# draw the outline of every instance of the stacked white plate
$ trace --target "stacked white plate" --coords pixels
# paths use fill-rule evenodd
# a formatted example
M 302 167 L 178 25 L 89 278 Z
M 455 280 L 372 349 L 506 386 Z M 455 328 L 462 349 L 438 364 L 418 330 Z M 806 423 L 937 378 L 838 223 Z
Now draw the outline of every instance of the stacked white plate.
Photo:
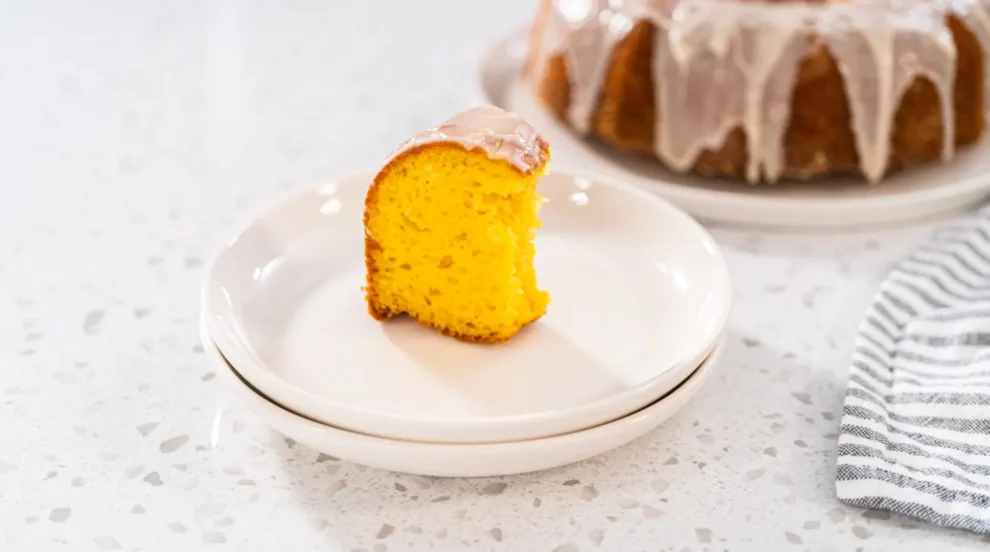
M 464 344 L 400 318 L 382 324 L 368 316 L 364 299 L 363 200 L 373 174 L 360 174 L 296 195 L 260 217 L 219 254 L 208 273 L 203 292 L 202 338 L 205 350 L 243 402 L 277 430 L 314 449 L 364 465 L 415 474 L 441 476 L 493 476 L 541 470 L 595 456 L 646 434 L 681 408 L 699 391 L 720 357 L 722 336 L 733 301 L 726 263 L 712 237 L 690 217 L 663 200 L 624 182 L 556 174 L 542 178 L 538 187 L 548 201 L 541 210 L 536 265 L 540 285 L 553 299 L 546 316 L 503 345 Z

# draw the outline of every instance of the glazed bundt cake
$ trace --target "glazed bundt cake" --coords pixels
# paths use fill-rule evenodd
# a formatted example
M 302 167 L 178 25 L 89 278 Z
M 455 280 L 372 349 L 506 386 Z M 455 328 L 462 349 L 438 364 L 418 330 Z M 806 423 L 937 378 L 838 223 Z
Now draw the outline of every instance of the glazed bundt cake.
M 743 178 L 752 183 L 860 172 L 870 183 L 880 181 L 888 172 L 924 162 L 950 159 L 957 148 L 972 145 L 982 137 L 987 122 L 990 39 L 990 10 L 986 0 L 852 0 L 844 2 L 762 2 L 722 0 L 544 0 L 531 30 L 525 79 L 542 104 L 577 133 L 596 138 L 616 148 L 652 154 L 671 170 Z
M 365 290 L 370 315 L 381 321 L 405 313 L 424 325 L 462 340 L 493 343 L 505 341 L 545 313 L 550 297 L 538 288 L 534 266 L 534 237 L 539 224 L 537 216 L 542 199 L 535 189 L 550 157 L 549 146 L 533 128 L 515 115 L 489 105 L 462 112 L 437 128 L 420 133 L 399 147 L 377 175 L 367 194 L 364 218 L 367 279 Z

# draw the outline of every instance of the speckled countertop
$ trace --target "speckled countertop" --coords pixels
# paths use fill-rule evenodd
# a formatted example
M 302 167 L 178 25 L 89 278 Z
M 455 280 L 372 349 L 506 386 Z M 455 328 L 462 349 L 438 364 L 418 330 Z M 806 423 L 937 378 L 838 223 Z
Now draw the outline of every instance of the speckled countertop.
M 269 430 L 235 402 L 205 361 L 197 342 L 197 298 L 205 260 L 257 211 L 288 193 L 349 171 L 373 167 L 403 138 L 477 101 L 477 59 L 490 41 L 523 24 L 534 10 L 534 0 L 386 2 L 218 0 L 55 2 L 38 0 L 0 6 L 0 221 L 0 542 L 10 551 L 328 550 L 377 552 L 426 549 L 570 552 L 580 550 L 986 550 L 989 539 L 920 525 L 908 519 L 843 507 L 834 498 L 832 473 L 849 341 L 871 291 L 892 261 L 930 233 L 931 226 L 840 236 L 787 236 L 714 229 L 734 272 L 738 299 L 725 361 L 703 392 L 682 412 L 647 437 L 602 457 L 545 473 L 489 480 L 441 480 L 385 473 L 326 458 Z

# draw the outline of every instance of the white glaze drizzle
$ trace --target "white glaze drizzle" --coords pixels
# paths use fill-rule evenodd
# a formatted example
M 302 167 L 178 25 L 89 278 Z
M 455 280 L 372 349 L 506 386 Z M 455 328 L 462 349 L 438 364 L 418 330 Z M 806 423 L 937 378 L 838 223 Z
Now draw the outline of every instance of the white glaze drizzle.
M 832 4 L 787 3 L 771 5 L 719 0 L 556 0 L 546 21 L 536 55 L 537 71 L 555 54 L 563 54 L 570 82 L 571 96 L 567 120 L 579 132 L 588 134 L 614 46 L 629 32 L 634 21 L 646 19 L 656 26 L 653 60 L 657 115 L 655 134 L 656 155 L 673 170 L 688 171 L 702 151 L 719 147 L 733 128 L 745 131 L 748 153 L 746 177 L 750 182 L 778 180 L 784 168 L 783 145 L 795 76 L 802 60 L 823 44 L 828 46 L 843 76 L 852 119 L 851 124 L 862 172 L 871 183 L 881 180 L 889 164 L 894 116 L 905 91 L 917 77 L 926 77 L 934 86 L 940 102 L 944 141 L 941 158 L 952 158 L 954 142 L 953 98 L 956 52 L 945 17 L 955 14 L 975 34 L 985 53 L 990 52 L 990 14 L 985 0 L 869 0 Z M 990 56 L 984 55 L 984 109 L 990 121 Z M 819 41 L 808 46 L 810 36 Z
M 460 112 L 439 126 L 420 132 L 404 142 L 389 155 L 389 162 L 404 152 L 427 144 L 440 143 L 450 143 L 457 144 L 468 150 L 481 149 L 492 159 L 507 161 L 521 171 L 528 172 L 536 169 L 547 161 L 547 151 L 545 142 L 536 130 L 516 114 L 491 105 L 482 105 Z
M 747 180 L 754 182 L 758 180 L 761 166 L 766 179 L 772 182 L 779 178 L 785 167 L 784 151 L 781 145 L 788 125 L 791 105 L 790 100 L 800 61 L 804 57 L 805 39 L 802 35 L 782 33 L 789 38 L 780 46 L 779 57 L 775 69 L 771 69 L 761 96 L 762 104 L 754 102 L 755 115 L 753 120 L 762 127 L 759 140 L 750 139 L 758 155 L 750 155 L 747 161 Z
M 985 113 L 985 121 L 990 125 L 990 74 L 990 37 L 990 3 L 986 0 L 958 0 L 952 3 L 952 11 L 967 27 L 973 33 L 980 45 L 983 53 L 983 69 L 985 82 L 983 87 L 984 93 L 983 105 Z
M 608 0 L 589 0 L 592 8 L 581 15 L 581 19 L 569 20 L 570 13 L 554 11 L 554 16 L 564 20 L 571 30 L 566 37 L 567 43 L 565 51 L 568 58 L 568 67 L 574 70 L 568 75 L 574 84 L 568 108 L 568 120 L 579 132 L 586 133 L 590 130 L 592 113 L 596 106 L 599 83 L 604 79 L 609 58 L 601 54 L 611 52 L 619 40 L 631 30 L 633 22 L 620 12 L 612 11 Z

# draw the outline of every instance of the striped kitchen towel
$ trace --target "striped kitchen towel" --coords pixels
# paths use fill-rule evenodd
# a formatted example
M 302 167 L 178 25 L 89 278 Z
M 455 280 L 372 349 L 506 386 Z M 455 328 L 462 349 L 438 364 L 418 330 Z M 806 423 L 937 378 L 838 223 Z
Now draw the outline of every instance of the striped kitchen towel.
M 839 500 L 855 506 L 889 510 L 944 526 L 990 534 L 990 208 L 985 208 L 966 222 L 938 233 L 933 240 L 899 263 L 883 282 L 859 330 L 852 359 L 839 440 L 836 489 Z

